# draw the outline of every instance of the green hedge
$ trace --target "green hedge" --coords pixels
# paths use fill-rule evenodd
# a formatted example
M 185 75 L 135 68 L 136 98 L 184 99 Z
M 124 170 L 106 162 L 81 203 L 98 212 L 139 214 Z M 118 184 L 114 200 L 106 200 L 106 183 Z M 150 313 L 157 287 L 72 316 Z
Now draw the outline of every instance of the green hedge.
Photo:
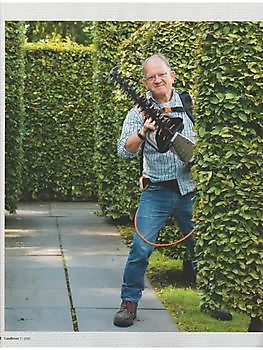
M 93 183 L 94 175 L 93 163 L 94 133 L 95 106 L 93 102 L 92 89 L 93 84 L 92 79 L 93 71 L 92 66 L 93 52 L 91 48 L 86 48 L 70 42 L 54 42 L 41 43 L 27 43 L 25 47 L 26 51 L 26 66 L 25 97 L 26 113 L 24 143 L 25 159 L 24 186 L 24 199 L 68 199 L 72 200 L 87 198 L 94 196 L 94 187 Z
M 262 131 L 262 119 L 260 115 L 262 78 L 260 74 L 261 64 L 262 33 L 259 23 L 209 22 L 202 25 L 203 39 L 199 67 L 197 119 L 198 141 L 195 152 L 196 162 L 193 170 L 197 185 L 197 201 L 195 216 L 198 232 L 197 248 L 199 252 L 199 285 L 203 293 L 203 307 L 211 310 L 224 306 L 243 311 L 252 317 L 260 316 L 263 308 L 262 271 L 262 232 L 260 206 L 262 199 Z
M 22 176 L 23 152 L 22 145 L 22 133 L 24 114 L 23 94 L 24 90 L 24 55 L 23 46 L 25 38 L 23 22 L 6 22 L 5 29 L 5 108 L 5 208 L 12 213 L 16 210 L 18 202 L 21 196 Z
M 121 110 L 123 106 L 114 102 L 114 87 L 109 80 L 109 74 L 111 69 L 118 63 L 117 54 L 117 49 L 121 42 L 130 36 L 131 33 L 141 26 L 140 22 L 97 22 L 95 40 L 94 44 L 96 48 L 96 52 L 94 64 L 94 95 L 96 107 L 96 117 L 95 136 L 96 140 L 94 154 L 94 166 L 96 170 L 96 187 L 98 200 L 101 208 L 104 214 L 116 218 L 116 197 L 114 193 L 115 186 L 118 186 L 120 180 L 117 171 L 119 159 L 117 155 L 118 121 L 116 114 L 117 109 Z
M 113 144 L 114 150 L 116 180 L 112 182 L 108 192 L 109 201 L 107 210 L 113 218 L 132 217 L 137 206 L 139 191 L 138 183 L 140 167 L 139 162 L 139 156 L 133 159 L 123 159 L 117 156 L 117 142 L 120 136 L 123 122 L 129 109 L 130 109 L 134 106 L 134 102 L 122 92 L 118 85 L 114 86 L 112 82 L 110 82 L 112 110 L 115 118 L 115 126 Z M 118 65 L 125 76 L 131 77 L 134 82 L 137 89 L 143 91 L 140 82 L 140 60 L 142 59 L 140 47 L 140 40 L 144 41 L 148 34 L 148 29 L 151 25 L 144 24 L 119 45 L 116 51 L 116 65 Z

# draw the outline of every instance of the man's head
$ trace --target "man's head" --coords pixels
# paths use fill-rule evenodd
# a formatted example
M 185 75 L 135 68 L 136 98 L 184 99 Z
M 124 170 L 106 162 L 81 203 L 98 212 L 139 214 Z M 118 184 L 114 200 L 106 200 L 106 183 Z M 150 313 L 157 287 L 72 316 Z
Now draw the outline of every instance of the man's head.
M 154 54 L 148 58 L 142 63 L 143 77 L 143 84 L 146 89 L 152 92 L 153 97 L 159 102 L 165 102 L 170 100 L 172 95 L 172 87 L 176 75 L 174 71 L 172 71 L 168 61 L 163 55 L 159 54 Z

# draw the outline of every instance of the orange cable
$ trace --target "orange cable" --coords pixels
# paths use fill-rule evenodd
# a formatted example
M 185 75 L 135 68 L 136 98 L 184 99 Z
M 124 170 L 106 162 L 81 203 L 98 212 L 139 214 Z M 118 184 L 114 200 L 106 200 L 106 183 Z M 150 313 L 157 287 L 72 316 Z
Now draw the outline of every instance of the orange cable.
M 194 229 L 193 229 L 186 235 L 180 239 L 176 241 L 169 243 L 154 243 L 149 241 L 142 235 L 138 229 L 137 224 L 137 218 L 138 208 L 137 210 L 134 219 L 134 223 L 135 229 L 140 238 L 146 243 L 155 247 L 166 247 L 170 246 L 175 245 L 183 241 L 189 237 L 194 231 Z

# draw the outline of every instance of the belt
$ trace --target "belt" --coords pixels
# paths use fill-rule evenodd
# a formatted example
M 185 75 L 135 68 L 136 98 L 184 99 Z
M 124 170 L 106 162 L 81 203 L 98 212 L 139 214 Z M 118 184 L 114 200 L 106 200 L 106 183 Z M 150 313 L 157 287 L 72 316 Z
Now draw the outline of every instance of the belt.
M 171 189 L 177 192 L 178 193 L 180 193 L 179 187 L 178 183 L 176 179 L 172 180 L 171 180 L 160 182 L 153 182 L 149 180 L 149 185 L 158 186 L 162 186 L 162 187 Z

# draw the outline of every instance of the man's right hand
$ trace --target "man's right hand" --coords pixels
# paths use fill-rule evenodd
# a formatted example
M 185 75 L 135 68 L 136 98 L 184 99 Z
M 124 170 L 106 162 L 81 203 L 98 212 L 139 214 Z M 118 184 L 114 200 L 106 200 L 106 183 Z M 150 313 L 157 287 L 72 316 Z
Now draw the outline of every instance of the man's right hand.
M 139 137 L 137 133 L 130 136 L 128 138 L 125 145 L 125 148 L 128 152 L 135 153 L 139 150 L 146 136 L 147 131 L 151 130 L 152 131 L 156 130 L 155 121 L 154 121 L 150 118 L 148 119 L 146 119 L 142 127 L 139 131 L 139 134 L 143 137 Z
M 150 118 L 148 119 L 146 119 L 140 131 L 140 133 L 145 139 L 147 131 L 150 130 L 155 131 L 157 127 L 156 126 L 156 122 Z

